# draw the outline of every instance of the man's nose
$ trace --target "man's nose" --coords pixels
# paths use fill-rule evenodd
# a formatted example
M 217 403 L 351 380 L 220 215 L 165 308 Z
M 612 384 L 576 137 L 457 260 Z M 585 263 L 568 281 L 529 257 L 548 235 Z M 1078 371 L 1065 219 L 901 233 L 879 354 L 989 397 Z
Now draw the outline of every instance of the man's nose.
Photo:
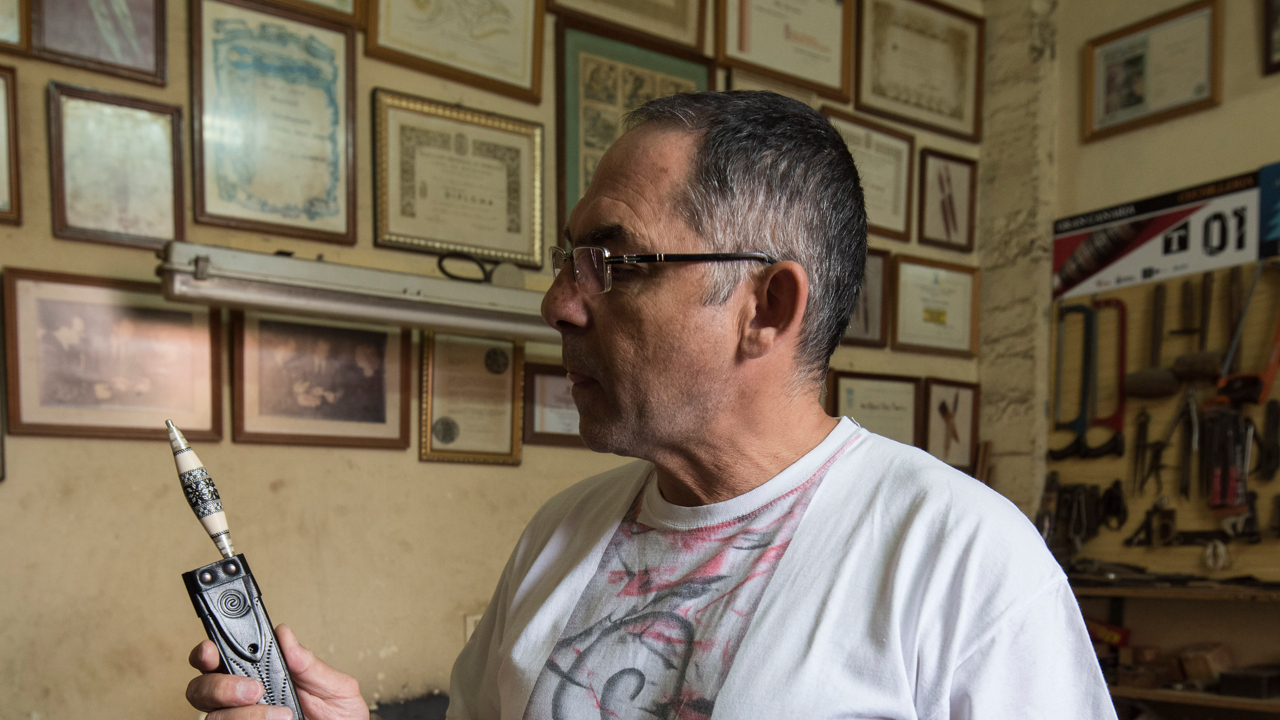
M 547 324 L 563 333 L 586 327 L 590 319 L 584 302 L 584 297 L 574 278 L 572 265 L 567 265 L 561 271 L 545 294 L 541 306 L 541 314 Z

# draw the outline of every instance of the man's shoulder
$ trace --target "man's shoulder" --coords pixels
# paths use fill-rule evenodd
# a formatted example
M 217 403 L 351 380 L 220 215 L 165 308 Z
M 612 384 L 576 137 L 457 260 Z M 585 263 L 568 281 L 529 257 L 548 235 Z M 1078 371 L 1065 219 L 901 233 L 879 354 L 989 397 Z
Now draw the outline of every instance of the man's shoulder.
M 646 461 L 634 461 L 585 479 L 558 493 L 545 502 L 530 521 L 523 535 L 519 548 L 524 554 L 539 553 L 557 534 L 565 538 L 589 537 L 589 525 L 616 523 L 654 467 Z

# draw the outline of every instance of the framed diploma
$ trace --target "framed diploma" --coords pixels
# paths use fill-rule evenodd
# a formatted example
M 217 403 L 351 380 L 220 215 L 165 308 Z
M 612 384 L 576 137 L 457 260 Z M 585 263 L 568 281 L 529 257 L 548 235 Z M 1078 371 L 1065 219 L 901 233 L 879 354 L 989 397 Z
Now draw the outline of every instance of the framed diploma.
M 1263 74 L 1268 75 L 1280 72 L 1280 0 L 1264 0 L 1264 19 L 1262 48 L 1263 52 Z
M 661 42 L 678 44 L 699 52 L 703 51 L 706 8 L 706 0 L 547 0 L 548 10 L 566 16 L 576 13 L 600 22 L 603 26 L 625 35 L 637 35 L 631 39 L 641 45 L 645 37 Z
M 868 249 L 865 263 L 864 278 L 847 327 L 841 342 L 845 345 L 876 347 L 885 347 L 888 343 L 888 299 L 886 276 L 890 255 L 887 251 Z
M 980 389 L 977 384 L 930 378 L 925 379 L 925 450 L 944 462 L 967 473 L 974 473 L 977 457 L 979 412 L 978 407 Z
M 778 3 L 771 0 L 717 0 L 716 61 L 728 67 L 745 69 L 812 90 L 824 97 L 843 102 L 849 101 L 851 82 L 849 50 L 853 45 L 851 3 L 840 0 L 806 0 L 802 2 Z
M 30 49 L 30 7 L 29 0 L 0 0 L 0 51 L 22 54 L 27 54 Z
M 541 100 L 544 0 L 487 0 L 483 2 L 423 2 L 419 0 L 369 0 L 365 55 L 538 105 Z
M 262 0 L 270 4 L 281 6 L 325 19 L 337 21 L 359 29 L 363 29 L 366 15 L 365 4 L 367 0 Z
M 234 398 L 233 439 L 237 442 L 406 449 L 409 445 L 410 331 L 398 328 L 238 311 L 232 317 Z
M 912 176 L 914 161 L 914 138 L 904 133 L 854 116 L 826 105 L 822 111 L 843 138 L 853 156 L 861 180 L 867 215 L 868 232 L 891 239 L 906 242 L 910 241 Z
M 513 262 L 528 267 L 541 267 L 543 258 L 543 125 L 375 88 L 376 218 L 375 245 L 436 253 L 461 252 L 482 259 Z
M 827 412 L 834 416 L 851 418 L 870 431 L 907 445 L 918 447 L 922 445 L 923 405 L 922 379 L 900 376 L 833 371 L 828 375 Z
M 931 0 L 858 0 L 858 50 L 855 89 L 855 108 L 860 111 L 888 118 L 973 142 L 981 140 L 984 33 L 984 19 Z
M 1082 141 L 1088 142 L 1219 105 L 1222 97 L 1222 0 L 1201 0 L 1088 41 L 1083 49 L 1082 88 Z
M 816 93 L 809 89 L 796 86 L 772 78 L 754 74 L 740 69 L 730 68 L 726 70 L 726 89 L 732 91 L 744 90 L 749 91 L 767 91 L 776 93 L 793 99 L 816 108 L 821 103 Z
M 521 461 L 523 408 L 523 348 L 510 341 L 427 333 L 423 342 L 420 460 L 485 463 L 518 465 Z
M 975 357 L 978 347 L 978 317 L 980 297 L 980 276 L 977 268 L 906 256 L 894 256 L 892 260 L 894 295 L 892 349 L 966 357 Z
M 567 371 L 562 366 L 530 363 L 524 363 L 524 445 L 551 445 L 581 448 L 585 446 L 579 434 L 579 415 L 571 393 L 572 384 L 567 380 Z
M 157 250 L 170 240 L 184 240 L 183 193 L 181 159 L 181 107 L 54 83 L 48 88 L 48 107 L 52 193 L 53 233 L 54 237 Z
M 165 419 L 172 419 L 190 440 L 221 440 L 221 338 L 220 309 L 166 302 L 157 284 L 11 268 L 4 268 L 4 283 L 8 416 L 8 431 L 13 434 L 165 440 Z
M 964 252 L 973 251 L 977 179 L 977 164 L 974 160 L 926 148 L 921 151 L 918 207 L 919 217 L 918 243 Z
M 16 89 L 17 85 L 16 72 L 12 67 L 0 66 L 0 104 L 4 104 L 0 109 L 0 138 L 0 223 L 21 225 L 21 191 L 19 165 Z
M 84 0 L 30 0 L 31 54 L 42 59 L 160 86 L 166 85 L 166 33 L 165 0 L 114 0 L 110 2 L 91 2 Z
M 195 221 L 243 230 L 350 245 L 356 242 L 354 131 L 355 117 L 354 30 L 348 26 L 242 0 L 191 0 L 194 197 Z

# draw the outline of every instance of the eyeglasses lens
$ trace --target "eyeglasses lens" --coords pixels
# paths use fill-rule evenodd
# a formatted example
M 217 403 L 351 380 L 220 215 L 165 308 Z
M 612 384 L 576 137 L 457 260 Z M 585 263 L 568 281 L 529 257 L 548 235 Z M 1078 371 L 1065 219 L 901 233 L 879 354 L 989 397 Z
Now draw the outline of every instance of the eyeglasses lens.
M 588 246 L 574 249 L 572 258 L 575 277 L 584 292 L 591 294 L 606 292 L 610 289 L 611 279 L 605 260 L 605 253 L 601 248 Z

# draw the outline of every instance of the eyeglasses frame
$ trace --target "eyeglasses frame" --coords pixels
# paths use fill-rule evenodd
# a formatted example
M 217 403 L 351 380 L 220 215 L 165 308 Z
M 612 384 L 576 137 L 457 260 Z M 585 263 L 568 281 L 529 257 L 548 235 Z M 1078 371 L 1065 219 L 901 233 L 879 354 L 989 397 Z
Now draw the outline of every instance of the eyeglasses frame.
M 612 285 L 612 273 L 609 266 L 616 264 L 639 264 L 695 262 L 715 262 L 755 260 L 770 266 L 780 261 L 763 252 L 695 253 L 679 253 L 627 254 L 613 256 L 607 248 L 596 246 L 579 246 L 568 250 L 554 245 L 551 249 L 553 273 L 558 278 L 560 270 L 555 269 L 557 254 L 565 260 L 560 263 L 563 270 L 564 264 L 572 261 L 573 252 L 579 249 L 593 248 L 601 251 L 604 255 L 604 286 L 600 293 L 610 292 Z M 582 286 L 575 266 L 574 271 L 575 284 Z

